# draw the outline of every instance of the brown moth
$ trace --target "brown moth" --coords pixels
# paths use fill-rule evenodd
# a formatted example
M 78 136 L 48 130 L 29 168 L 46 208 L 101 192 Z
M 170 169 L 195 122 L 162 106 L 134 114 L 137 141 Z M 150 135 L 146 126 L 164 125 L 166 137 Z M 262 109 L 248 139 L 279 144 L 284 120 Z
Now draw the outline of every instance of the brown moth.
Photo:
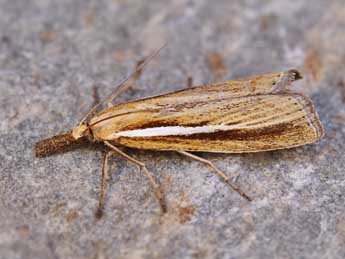
M 315 142 L 324 135 L 324 130 L 311 100 L 302 94 L 292 92 L 287 89 L 293 81 L 303 78 L 297 70 L 288 71 L 254 76 L 242 79 L 194 87 L 171 93 L 133 101 L 112 105 L 111 101 L 119 94 L 119 90 L 107 98 L 108 107 L 95 114 L 97 107 L 76 126 L 71 132 L 38 142 L 36 146 L 36 156 L 40 157 L 65 150 L 67 147 L 80 143 L 81 141 L 102 142 L 112 151 L 124 157 L 141 168 L 149 179 L 159 200 L 162 210 L 166 210 L 164 199 L 158 184 L 143 163 L 124 153 L 119 147 L 123 146 L 132 148 L 162 151 L 174 151 L 197 160 L 209 166 L 240 194 L 247 199 L 252 200 L 243 191 L 212 163 L 190 152 L 248 153 L 290 148 Z M 104 200 L 108 171 L 107 166 L 110 153 L 106 153 L 104 161 L 103 173 L 98 215 L 100 215 L 104 207 Z

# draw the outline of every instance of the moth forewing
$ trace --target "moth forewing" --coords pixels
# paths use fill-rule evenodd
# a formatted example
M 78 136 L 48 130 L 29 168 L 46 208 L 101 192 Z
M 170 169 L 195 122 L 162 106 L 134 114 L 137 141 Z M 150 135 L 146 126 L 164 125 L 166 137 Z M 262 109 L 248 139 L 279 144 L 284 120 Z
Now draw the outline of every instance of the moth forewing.
M 300 75 L 295 71 L 292 70 L 287 72 L 275 73 L 250 77 L 246 79 L 238 80 L 232 80 L 221 83 L 218 83 L 195 87 L 167 94 L 130 102 L 119 104 L 103 110 L 92 118 L 89 123 L 91 127 L 98 124 L 95 130 L 98 130 L 100 126 L 110 122 L 109 119 L 120 116 L 127 115 L 127 118 L 133 117 L 130 121 L 136 124 L 136 119 L 141 117 L 146 113 L 150 113 L 154 110 L 159 110 L 162 108 L 168 108 L 170 104 L 173 105 L 175 110 L 178 105 L 182 108 L 186 107 L 186 103 L 193 99 L 194 103 L 199 102 L 210 102 L 213 100 L 217 101 L 222 98 L 232 98 L 260 93 L 270 93 L 277 90 L 282 89 L 281 82 L 293 81 L 296 76 L 294 75 Z M 118 128 L 122 128 L 120 124 Z M 116 133 L 118 129 L 114 129 Z M 101 135 L 99 140 L 102 140 Z
M 191 108 L 191 114 L 185 111 L 181 118 L 176 114 L 172 115 L 173 119 L 151 120 L 148 115 L 146 123 L 154 126 L 145 128 L 142 123 L 130 130 L 123 130 L 107 135 L 107 139 L 121 145 L 142 149 L 198 151 L 231 153 L 256 152 L 294 147 L 314 142 L 322 137 L 323 129 L 310 100 L 302 95 L 270 95 L 260 96 L 261 100 L 253 104 L 251 102 L 252 97 L 245 97 L 250 108 L 232 112 L 230 99 L 228 103 L 229 109 L 223 112 L 221 103 L 205 104 L 204 110 L 213 111 L 208 113 L 195 114 Z M 100 130 L 101 133 L 107 134 L 107 130 Z M 118 119 L 123 121 L 126 119 L 119 116 Z M 237 106 L 235 101 L 233 107 Z M 208 117 L 208 121 L 203 120 Z
M 302 77 L 297 70 L 288 70 L 290 71 L 259 75 L 237 80 L 231 80 L 224 82 L 205 85 L 190 88 L 166 94 L 143 99 L 120 104 L 108 108 L 103 110 L 97 114 L 91 119 L 89 124 L 92 125 L 106 121 L 110 118 L 125 114 L 129 115 L 135 112 L 149 112 L 153 110 L 158 110 L 169 107 L 169 105 L 174 105 L 174 109 L 179 106 L 182 108 L 189 106 L 187 105 L 192 99 L 194 103 L 199 102 L 205 102 L 218 101 L 222 99 L 228 99 L 260 94 L 269 94 L 286 90 L 290 83 Z
M 113 143 L 140 149 L 197 151 L 232 153 L 255 152 L 287 148 L 311 143 L 321 138 L 323 134 L 323 129 L 310 99 L 300 94 L 291 93 L 286 90 L 290 83 L 300 77 L 296 71 L 291 70 L 286 72 L 252 77 L 246 79 L 197 87 L 173 93 L 130 102 L 114 106 L 103 111 L 90 120 L 90 128 L 96 139 L 112 141 Z

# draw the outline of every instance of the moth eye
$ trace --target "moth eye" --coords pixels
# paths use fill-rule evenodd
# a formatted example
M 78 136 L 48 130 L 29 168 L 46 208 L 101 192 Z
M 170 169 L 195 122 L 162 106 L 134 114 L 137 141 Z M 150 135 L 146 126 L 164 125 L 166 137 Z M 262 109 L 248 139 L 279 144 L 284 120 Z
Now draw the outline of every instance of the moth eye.
M 273 87 L 275 84 L 276 86 L 276 81 L 272 82 Z

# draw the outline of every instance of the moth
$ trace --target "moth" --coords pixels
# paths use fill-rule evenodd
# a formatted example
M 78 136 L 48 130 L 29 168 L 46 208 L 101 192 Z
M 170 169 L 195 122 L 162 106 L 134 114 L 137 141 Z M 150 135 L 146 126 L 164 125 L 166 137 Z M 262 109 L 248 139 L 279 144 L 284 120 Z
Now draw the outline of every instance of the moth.
M 101 216 L 104 209 L 106 186 L 108 175 L 108 161 L 111 154 L 115 153 L 125 158 L 130 162 L 137 165 L 147 177 L 152 186 L 163 213 L 167 208 L 163 195 L 158 183 L 147 169 L 145 164 L 124 152 L 120 147 L 161 151 L 175 151 L 180 154 L 196 160 L 208 166 L 236 191 L 247 200 L 252 200 L 230 178 L 210 161 L 200 157 L 194 153 L 201 152 L 238 153 L 258 152 L 290 148 L 312 143 L 320 139 L 324 134 L 324 129 L 312 102 L 309 98 L 302 94 L 290 91 L 289 87 L 293 81 L 303 78 L 297 70 L 286 71 L 253 76 L 246 78 L 188 88 L 184 90 L 114 105 L 111 103 L 127 86 L 122 85 L 101 103 L 109 106 L 97 112 L 99 105 L 93 108 L 81 122 L 68 133 L 37 142 L 35 149 L 36 156 L 40 157 L 63 151 L 70 147 L 85 141 L 103 143 L 109 150 L 104 157 L 102 180 L 97 216 Z

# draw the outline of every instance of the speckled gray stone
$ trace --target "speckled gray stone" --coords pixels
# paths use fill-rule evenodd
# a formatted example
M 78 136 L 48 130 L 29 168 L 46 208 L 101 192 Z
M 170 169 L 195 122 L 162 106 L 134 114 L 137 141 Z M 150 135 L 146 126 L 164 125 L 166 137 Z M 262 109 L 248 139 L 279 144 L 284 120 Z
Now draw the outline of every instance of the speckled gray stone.
M 0 258 L 31 258 L 44 259 L 68 258 L 345 258 L 345 129 L 345 51 L 344 44 L 345 8 L 343 0 L 332 1 L 244 0 L 189 0 L 151 1 L 86 0 L 0 0 Z M 149 185 L 137 168 L 119 157 L 113 157 L 111 164 L 111 176 L 106 202 L 106 215 L 99 221 L 95 220 L 102 164 L 102 146 L 91 147 L 41 159 L 33 158 L 33 146 L 36 141 L 61 133 L 74 126 L 92 105 L 95 88 L 103 98 L 115 85 L 133 70 L 136 63 L 165 42 L 170 43 L 153 62 L 144 70 L 135 87 L 124 94 L 118 101 L 124 101 L 181 89 L 186 86 L 188 77 L 192 76 L 194 85 L 297 67 L 304 72 L 305 79 L 295 84 L 293 89 L 309 95 L 313 99 L 326 130 L 326 136 L 316 144 L 294 149 L 255 154 L 203 154 L 233 178 L 255 200 L 249 203 L 232 190 L 206 167 L 172 152 L 126 151 L 145 163 L 162 185 L 168 202 L 168 214 L 162 215 Z M 218 53 L 223 59 L 224 72 L 220 79 L 209 60 L 211 53 Z

